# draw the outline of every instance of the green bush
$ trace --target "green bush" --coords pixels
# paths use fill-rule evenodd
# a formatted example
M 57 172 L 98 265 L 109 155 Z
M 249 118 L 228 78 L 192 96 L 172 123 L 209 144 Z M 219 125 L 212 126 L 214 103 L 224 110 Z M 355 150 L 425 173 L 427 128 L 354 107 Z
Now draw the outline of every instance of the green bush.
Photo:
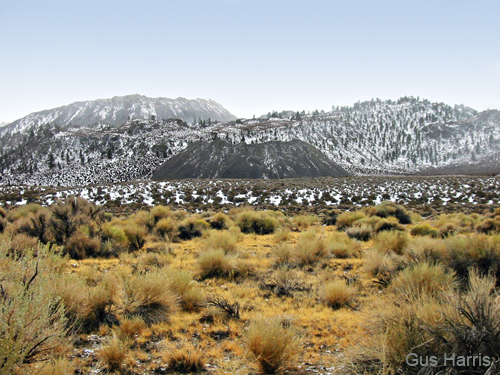
M 417 224 L 412 227 L 410 231 L 411 235 L 416 236 L 429 236 L 434 238 L 438 237 L 439 233 L 437 229 L 432 227 L 430 224 L 426 223 L 420 223 L 422 224 Z
M 378 221 L 373 230 L 377 233 L 384 231 L 405 231 L 405 227 L 400 224 L 397 221 L 389 219 L 383 219 L 379 221 Z
M 201 237 L 204 232 L 209 229 L 210 226 L 208 222 L 195 215 L 191 217 L 186 219 L 181 222 L 178 228 L 179 235 L 177 236 L 182 240 L 188 240 L 197 237 Z
M 356 211 L 352 212 L 348 211 L 346 211 L 337 216 L 336 223 L 338 230 L 343 230 L 354 225 L 354 223 L 367 217 L 366 216 L 362 211 Z
M 138 250 L 142 248 L 146 242 L 147 230 L 144 226 L 138 226 L 132 223 L 129 223 L 123 227 L 123 231 L 128 241 L 131 250 Z
M 11 208 L 5 217 L 8 221 L 13 222 L 21 218 L 26 217 L 30 214 L 35 213 L 42 209 L 45 210 L 41 205 L 33 203 L 32 203 L 24 205 L 12 209 Z
M 157 234 L 161 236 L 163 239 L 172 241 L 173 240 L 177 237 L 178 237 L 178 231 L 176 222 L 172 219 L 172 218 L 168 217 L 166 218 L 162 218 L 156 222 L 155 230 Z
M 150 213 L 155 223 L 158 223 L 160 220 L 165 219 L 171 218 L 173 215 L 172 211 L 171 211 L 170 207 L 165 206 L 161 205 L 157 205 L 150 210 Z
M 214 229 L 218 230 L 229 229 L 231 225 L 231 221 L 229 217 L 226 214 L 222 213 L 215 213 L 210 220 L 210 226 Z
M 279 222 L 276 218 L 266 211 L 260 212 L 248 211 L 244 211 L 236 216 L 236 222 L 240 229 L 244 233 L 253 233 L 261 235 L 270 234 L 275 232 L 279 226 Z

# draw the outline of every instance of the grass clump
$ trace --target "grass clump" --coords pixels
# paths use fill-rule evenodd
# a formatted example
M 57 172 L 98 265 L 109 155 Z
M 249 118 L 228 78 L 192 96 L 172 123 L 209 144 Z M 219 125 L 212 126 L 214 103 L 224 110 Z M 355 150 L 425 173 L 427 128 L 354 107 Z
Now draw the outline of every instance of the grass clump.
M 328 251 L 327 242 L 324 238 L 320 237 L 317 230 L 308 230 L 300 235 L 294 249 L 293 254 L 294 258 L 299 266 L 304 266 L 311 265 L 319 261 L 324 258 L 328 255 Z
M 236 251 L 236 245 L 239 239 L 238 233 L 234 232 L 226 231 L 211 231 L 207 237 L 204 242 L 207 249 L 218 249 L 222 250 L 226 253 Z
M 146 328 L 145 322 L 139 317 L 135 317 L 131 318 L 122 319 L 119 323 L 119 325 L 115 331 L 117 337 L 120 341 L 124 342 L 131 341 L 138 337 Z
M 240 259 L 236 256 L 226 255 L 223 250 L 219 249 L 220 250 L 207 250 L 202 252 L 198 260 L 198 270 L 200 279 L 215 278 L 233 279 L 248 276 L 254 273 L 253 267 L 245 259 Z
M 279 370 L 283 370 L 287 365 L 291 363 L 296 353 L 298 342 L 296 332 L 290 327 L 286 327 L 279 317 L 254 320 L 250 325 L 246 335 L 246 343 L 247 349 L 250 355 L 256 362 L 261 373 L 268 374 L 274 374 Z
M 436 289 L 432 288 L 430 293 L 411 293 L 412 298 L 408 298 L 407 289 L 393 289 L 393 293 L 389 295 L 380 302 L 378 310 L 374 311 L 375 319 L 369 326 L 370 336 L 355 354 L 351 373 L 393 373 L 416 374 L 485 374 L 496 373 L 494 366 L 490 369 L 477 361 L 462 362 L 454 361 L 444 361 L 444 357 L 483 357 L 496 358 L 500 349 L 500 301 L 495 290 L 497 280 L 491 275 L 482 276 L 477 270 L 472 270 L 465 291 L 450 289 L 442 294 L 436 293 Z M 417 357 L 434 356 L 438 359 L 435 364 L 425 363 L 412 367 L 406 360 L 409 353 L 415 353 Z M 422 270 L 426 267 L 429 271 L 432 265 L 426 265 Z M 439 278 L 444 275 L 441 269 Z
M 202 306 L 204 299 L 202 292 L 197 288 L 196 283 L 193 279 L 192 274 L 183 270 L 173 269 L 169 269 L 166 273 L 169 279 L 169 288 L 178 295 L 181 308 L 185 311 L 196 311 Z
M 146 324 L 152 324 L 167 320 L 171 314 L 177 310 L 179 302 L 179 296 L 168 287 L 170 280 L 167 275 L 156 272 L 143 275 L 134 275 L 124 277 L 122 287 L 122 309 L 125 316 L 131 318 L 136 316 L 141 317 Z
M 169 369 L 176 372 L 185 373 L 196 373 L 200 372 L 204 370 L 206 361 L 204 351 L 200 348 L 195 347 L 191 344 L 185 344 L 180 348 L 176 348 L 169 353 L 165 358 Z
M 57 292 L 60 296 L 66 308 L 66 314 L 69 320 L 78 331 L 89 333 L 96 330 L 102 325 L 113 325 L 119 323 L 112 309 L 115 305 L 116 289 L 116 285 L 113 279 L 102 281 L 97 286 L 90 286 L 82 279 L 73 276 L 69 276 L 60 282 L 57 288 Z
M 103 364 L 106 369 L 111 372 L 116 371 L 120 371 L 123 367 L 128 356 L 129 350 L 126 344 L 115 336 L 109 343 L 101 348 L 97 353 L 99 359 Z
M 229 278 L 233 276 L 233 264 L 230 257 L 225 254 L 224 251 L 219 249 L 220 250 L 207 250 L 202 252 L 198 260 L 199 276 L 203 279 L 216 277 L 225 278 Z
M 374 240 L 374 244 L 373 248 L 381 251 L 385 253 L 392 252 L 396 254 L 401 255 L 409 242 L 409 237 L 406 233 L 397 231 L 382 231 L 375 236 Z
M 308 228 L 313 225 L 318 223 L 321 219 L 316 215 L 298 215 L 293 218 L 293 221 L 297 227 L 301 230 L 307 229 Z
M 58 358 L 54 358 L 44 365 L 36 375 L 63 375 L 74 374 L 77 369 L 75 363 L 69 360 L 60 357 Z
M 323 292 L 323 300 L 326 305 L 334 309 L 338 309 L 345 306 L 349 306 L 353 301 L 357 292 L 357 289 L 349 285 L 347 285 L 345 281 L 338 280 L 330 282 L 325 285 Z
M 287 243 L 283 243 L 273 248 L 272 255 L 273 253 L 275 261 L 275 265 L 278 266 L 291 265 L 293 261 L 293 254 L 294 250 L 293 246 Z
M 449 292 L 457 287 L 457 282 L 454 273 L 446 270 L 444 266 L 440 264 L 433 264 L 426 262 L 419 262 L 413 266 L 405 269 L 397 274 L 391 283 L 391 290 L 404 298 L 411 298 L 415 299 L 429 297 L 437 299 L 444 296 Z

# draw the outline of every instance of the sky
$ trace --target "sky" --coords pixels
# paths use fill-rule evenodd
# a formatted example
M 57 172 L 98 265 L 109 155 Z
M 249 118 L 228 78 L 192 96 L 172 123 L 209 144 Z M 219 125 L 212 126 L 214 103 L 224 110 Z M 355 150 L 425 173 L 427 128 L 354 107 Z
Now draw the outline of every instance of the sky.
M 212 98 L 239 117 L 259 116 L 273 110 L 330 110 L 333 105 L 348 105 L 373 98 L 394 99 L 409 95 L 449 104 L 464 104 L 478 110 L 500 109 L 500 1 L 496 0 L 359 0 L 87 0 L 83 1 L 35 0 L 0 0 L 0 121 L 13 121 L 30 113 L 79 101 L 133 94 L 159 97 Z

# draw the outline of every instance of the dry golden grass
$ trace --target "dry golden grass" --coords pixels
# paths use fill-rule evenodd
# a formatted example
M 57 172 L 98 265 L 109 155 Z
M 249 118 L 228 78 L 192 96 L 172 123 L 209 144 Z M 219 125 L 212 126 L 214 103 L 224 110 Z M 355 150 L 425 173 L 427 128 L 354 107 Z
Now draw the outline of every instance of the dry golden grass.
M 160 207 L 149 212 L 143 211 L 125 219 L 109 218 L 102 226 L 101 239 L 121 254 L 116 258 L 100 258 L 67 261 L 67 286 L 60 286 L 65 304 L 78 322 L 89 321 L 79 335 L 80 345 L 72 350 L 76 359 L 67 365 L 76 367 L 89 374 L 96 365 L 96 357 L 109 372 L 136 373 L 207 371 L 216 374 L 270 372 L 301 366 L 299 373 L 305 371 L 305 362 L 317 368 L 339 367 L 353 351 L 356 359 L 367 356 L 388 366 L 399 366 L 406 350 L 423 342 L 418 333 L 418 322 L 432 325 L 441 310 L 448 311 L 440 297 L 452 292 L 456 285 L 452 266 L 461 266 L 464 271 L 477 264 L 496 270 L 499 239 L 493 235 L 466 235 L 432 238 L 432 233 L 419 232 L 419 236 L 385 230 L 367 241 L 357 241 L 335 227 L 315 225 L 316 217 L 296 217 L 295 222 L 276 212 L 256 212 L 241 208 L 226 214 L 213 212 L 196 215 Z M 356 228 L 367 230 L 384 221 L 401 225 L 395 216 L 397 208 L 387 205 L 377 209 L 345 214 L 340 221 L 354 234 Z M 430 224 L 440 231 L 449 224 L 463 231 L 486 227 L 485 217 L 455 216 L 437 222 L 419 221 L 424 230 Z M 140 251 L 124 230 L 135 225 L 145 232 Z M 239 315 L 229 313 L 222 304 L 210 303 L 215 297 L 227 302 L 227 306 L 239 307 Z M 84 349 L 102 347 L 97 356 L 82 356 Z M 27 244 L 33 238 L 25 234 L 18 242 Z M 46 371 L 57 373 L 55 361 Z M 93 229 L 89 226 L 78 229 L 84 234 Z M 177 238 L 181 226 L 186 239 Z M 296 337 L 300 337 L 302 345 L 294 345 Z M 360 342 L 365 343 L 362 351 L 357 349 Z M 412 221 L 423 220 L 410 215 Z M 249 233 L 242 234 L 240 227 Z
M 257 363 L 261 372 L 265 374 L 273 374 L 291 364 L 297 352 L 298 346 L 298 338 L 294 329 L 290 327 L 286 320 L 279 317 L 274 317 L 270 318 L 261 318 L 252 322 L 246 334 L 246 343 L 249 354 Z
M 191 344 L 187 343 L 182 343 L 179 347 L 172 350 L 167 353 L 165 353 L 163 357 L 168 365 L 169 370 L 184 373 L 194 373 L 201 372 L 204 368 L 206 361 L 204 349 L 195 347 Z
M 115 336 L 109 343 L 104 346 L 97 352 L 97 356 L 104 366 L 108 371 L 117 371 L 122 369 L 129 354 L 129 350 L 126 344 L 117 338 Z
M 338 280 L 331 282 L 327 283 L 324 287 L 323 294 L 323 299 L 326 305 L 334 309 L 338 309 L 342 307 L 347 306 L 352 303 L 357 293 L 357 289 L 347 284 L 344 281 Z

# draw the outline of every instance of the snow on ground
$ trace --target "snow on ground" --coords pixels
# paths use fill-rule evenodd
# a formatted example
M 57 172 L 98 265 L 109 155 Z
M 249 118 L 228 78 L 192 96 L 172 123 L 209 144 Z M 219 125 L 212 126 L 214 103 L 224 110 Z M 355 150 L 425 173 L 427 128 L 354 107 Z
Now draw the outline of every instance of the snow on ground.
M 139 181 L 131 183 L 111 184 L 77 187 L 0 186 L 0 204 L 9 205 L 21 205 L 33 202 L 49 205 L 62 198 L 74 195 L 79 196 L 98 204 L 119 205 L 137 203 L 151 206 L 158 204 L 199 205 L 207 204 L 262 205 L 286 206 L 291 204 L 336 206 L 341 204 L 372 205 L 388 200 L 403 204 L 426 204 L 439 203 L 443 205 L 452 204 L 498 204 L 500 196 L 500 177 L 446 176 L 448 177 L 356 177 L 278 180 L 197 180 L 153 181 Z

